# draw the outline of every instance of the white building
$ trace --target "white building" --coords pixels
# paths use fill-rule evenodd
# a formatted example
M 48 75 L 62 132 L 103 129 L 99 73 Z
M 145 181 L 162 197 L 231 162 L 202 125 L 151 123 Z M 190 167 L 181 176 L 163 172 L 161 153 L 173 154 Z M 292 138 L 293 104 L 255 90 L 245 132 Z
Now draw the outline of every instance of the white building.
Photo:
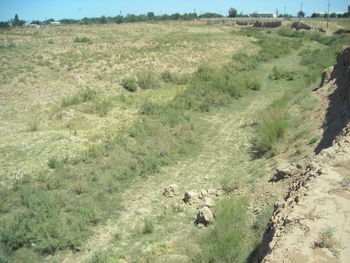
M 277 17 L 276 13 L 272 12 L 255 12 L 251 14 L 250 13 L 250 17 L 265 18 L 275 18 Z

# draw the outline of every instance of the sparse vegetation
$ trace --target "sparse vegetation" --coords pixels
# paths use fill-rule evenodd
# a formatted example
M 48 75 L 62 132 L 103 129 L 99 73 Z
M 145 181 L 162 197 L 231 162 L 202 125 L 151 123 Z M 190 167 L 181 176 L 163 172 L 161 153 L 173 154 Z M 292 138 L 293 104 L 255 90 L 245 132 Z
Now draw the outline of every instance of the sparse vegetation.
M 160 82 L 156 75 L 151 71 L 149 70 L 142 70 L 137 73 L 137 81 L 141 89 L 155 89 L 160 87 Z
M 325 67 L 333 63 L 335 53 L 348 38 L 315 36 L 311 33 L 305 33 L 268 29 L 247 28 L 230 33 L 217 29 L 218 25 L 187 25 L 151 23 L 115 26 L 109 24 L 109 18 L 103 17 L 104 25 L 95 28 L 86 26 L 52 28 L 35 34 L 20 28 L 12 30 L 11 37 L 0 43 L 0 51 L 10 66 L 3 67 L 2 85 L 17 94 L 4 106 L 4 116 L 7 132 L 2 138 L 6 153 L 0 157 L 7 176 L 0 177 L 6 185 L 9 181 L 9 190 L 0 183 L 0 261 L 9 262 L 22 254 L 40 258 L 50 255 L 54 258 L 63 250 L 78 250 L 91 235 L 94 227 L 109 222 L 119 223 L 125 212 L 134 215 L 138 227 L 133 233 L 130 225 L 130 235 L 113 237 L 105 250 L 92 249 L 90 262 L 115 262 L 119 259 L 130 262 L 154 261 L 172 249 L 179 249 L 171 239 L 171 248 L 165 239 L 183 227 L 185 235 L 193 225 L 188 223 L 193 217 L 186 206 L 175 203 L 165 210 L 151 208 L 152 218 L 129 211 L 123 206 L 129 201 L 123 193 L 127 189 L 141 189 L 138 198 L 149 190 L 158 193 L 165 177 L 201 187 L 202 177 L 192 175 L 197 172 L 210 177 L 209 183 L 220 183 L 227 194 L 235 194 L 237 189 L 254 192 L 246 185 L 265 173 L 264 160 L 250 160 L 249 149 L 252 142 L 254 153 L 259 157 L 276 155 L 285 139 L 300 141 L 303 135 L 299 129 L 304 117 L 301 113 L 313 107 L 309 92 L 310 86 Z M 271 205 L 255 216 L 249 212 L 247 198 L 227 197 L 216 205 L 216 221 L 200 234 L 191 236 L 191 241 L 197 240 L 198 246 L 188 258 L 202 262 L 245 262 L 258 245 L 272 212 Z M 40 137 L 35 133 L 19 133 L 12 128 L 24 119 L 37 120 L 32 116 L 44 116 L 40 125 Z M 238 171 L 247 170 L 251 163 L 260 167 L 259 172 L 231 173 L 233 166 Z M 93 40 L 87 37 L 77 37 L 69 43 L 63 43 L 58 34 L 69 39 L 78 34 L 94 36 Z M 314 135 L 307 134 L 302 140 L 303 144 L 316 143 Z M 183 161 L 204 146 L 203 156 Z M 286 68 L 280 66 L 285 58 L 296 62 Z M 20 120 L 16 111 L 24 105 L 28 106 Z M 31 36 L 45 45 L 30 45 Z M 25 33 L 28 40 L 25 45 L 20 41 Z M 160 166 L 175 165 L 164 172 Z M 38 131 L 38 122 L 32 128 L 27 130 Z M 132 92 L 122 91 L 119 86 L 120 78 L 122 87 Z M 140 207 L 145 204 L 141 197 L 138 201 Z M 143 187 L 147 178 L 153 182 Z M 63 48 L 67 47 L 67 52 L 55 52 Z M 147 19 L 154 20 L 155 16 L 148 14 Z M 17 93 L 26 95 L 21 101 Z M 13 132 L 17 139 L 9 139 Z M 36 95 L 37 101 L 28 101 Z M 104 34 L 113 30 L 117 34 Z M 85 88 L 77 89 L 77 83 Z M 12 124 L 6 118 L 14 118 Z M 294 117 L 295 112 L 303 117 Z M 136 93 L 138 86 L 143 90 Z M 211 137 L 220 139 L 208 141 Z
M 336 227 L 331 227 L 329 226 L 324 229 L 324 230 L 320 235 L 319 240 L 314 243 L 314 246 L 317 248 L 326 248 L 330 250 L 335 256 L 339 255 L 339 250 L 338 252 L 339 246 L 339 242 L 334 238 L 334 234 L 336 230 Z
M 122 80 L 121 85 L 127 90 L 131 92 L 135 92 L 137 89 L 137 83 L 135 79 L 133 78 L 126 78 Z
M 74 40 L 75 43 L 92 43 L 92 40 L 89 38 L 85 36 L 83 37 L 75 37 Z
M 76 93 L 66 97 L 62 99 L 61 106 L 62 108 L 67 107 L 90 101 L 92 101 L 96 96 L 96 92 L 93 90 L 89 88 L 83 88 L 85 89 L 81 89 L 77 92 Z

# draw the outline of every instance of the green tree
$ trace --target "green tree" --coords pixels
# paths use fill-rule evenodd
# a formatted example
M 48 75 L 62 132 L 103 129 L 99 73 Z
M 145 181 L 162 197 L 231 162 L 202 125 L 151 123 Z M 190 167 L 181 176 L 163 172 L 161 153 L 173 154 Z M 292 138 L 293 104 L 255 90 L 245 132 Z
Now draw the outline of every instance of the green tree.
M 147 16 L 149 20 L 153 20 L 155 16 L 154 12 L 149 12 L 148 11 Z
M 18 15 L 16 14 L 15 13 L 15 18 L 11 20 L 12 27 L 13 26 L 20 26 L 24 24 L 25 22 L 19 19 Z
M 297 17 L 302 18 L 306 17 L 305 16 L 305 13 L 303 11 L 299 11 L 297 15 Z
M 237 16 L 237 10 L 236 9 L 231 7 L 229 10 L 229 17 L 231 17 L 232 18 Z

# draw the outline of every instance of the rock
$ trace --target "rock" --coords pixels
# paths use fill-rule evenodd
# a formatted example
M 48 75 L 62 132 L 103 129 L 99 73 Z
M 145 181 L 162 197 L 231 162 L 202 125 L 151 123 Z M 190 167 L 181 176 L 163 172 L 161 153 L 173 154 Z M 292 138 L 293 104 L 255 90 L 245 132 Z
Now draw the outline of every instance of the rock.
M 199 201 L 199 194 L 197 192 L 193 191 L 188 191 L 190 192 L 186 192 L 184 196 L 184 202 L 185 202 L 191 205 L 192 204 L 193 204 Z
M 208 189 L 208 194 L 213 195 L 217 194 L 216 193 L 216 189 Z
M 204 200 L 204 206 L 210 207 L 214 207 L 215 205 L 214 201 L 210 198 L 209 197 L 205 197 Z
M 165 188 L 163 195 L 166 197 L 173 197 L 179 195 L 178 189 L 178 185 L 174 184 L 172 184 L 166 187 Z
M 201 209 L 199 211 L 197 215 L 196 224 L 202 224 L 206 226 L 211 222 L 214 220 L 214 216 L 212 212 L 209 208 L 205 206 Z
M 200 191 L 202 196 L 204 197 L 204 196 L 208 195 L 208 191 L 204 189 L 203 189 Z
M 217 189 L 215 193 L 216 196 L 218 197 L 224 195 L 224 191 L 220 189 Z
M 283 163 L 277 167 L 276 171 L 277 171 L 275 175 L 270 179 L 270 182 L 277 182 L 286 178 L 287 177 L 291 176 L 293 173 L 293 166 L 288 163 Z

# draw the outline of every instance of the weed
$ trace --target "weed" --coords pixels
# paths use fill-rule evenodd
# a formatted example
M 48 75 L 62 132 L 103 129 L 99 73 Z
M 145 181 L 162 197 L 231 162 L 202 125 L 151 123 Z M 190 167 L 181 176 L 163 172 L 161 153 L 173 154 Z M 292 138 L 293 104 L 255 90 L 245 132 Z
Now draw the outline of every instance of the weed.
M 62 168 L 63 163 L 55 157 L 50 157 L 48 160 L 48 167 L 51 169 L 58 169 Z
M 262 114 L 259 122 L 257 128 L 257 132 L 256 136 L 253 141 L 253 148 L 257 155 L 257 156 L 261 156 L 265 155 L 267 156 L 271 156 L 275 155 L 277 149 L 276 148 L 277 143 L 282 139 L 286 132 L 288 125 L 286 111 L 282 107 L 278 106 L 273 106 L 266 110 Z
M 197 262 L 245 262 L 251 251 L 251 241 L 252 239 L 247 212 L 247 208 L 248 202 L 246 198 L 236 199 L 237 200 L 228 199 L 224 199 L 219 202 L 217 206 L 216 216 L 216 220 L 212 228 L 200 238 L 201 247 L 201 251 L 193 257 L 197 258 Z
M 49 39 L 48 42 L 48 44 L 54 44 L 54 40 L 53 39 Z
M 28 126 L 27 131 L 32 132 L 38 131 L 39 129 L 40 121 L 39 117 L 35 117 L 28 122 Z
M 154 225 L 152 220 L 151 219 L 147 219 L 144 221 L 143 234 L 149 234 L 153 233 L 154 229 Z
M 76 93 L 72 95 L 66 97 L 62 99 L 61 103 L 61 107 L 67 107 L 79 104 L 85 102 L 93 100 L 96 96 L 96 92 L 93 90 L 89 88 L 85 88 L 80 90 Z
M 336 227 L 332 227 L 328 226 L 328 228 L 327 226 L 321 234 L 320 232 L 320 236 L 318 241 L 314 242 L 314 247 L 317 248 L 326 248 L 330 250 L 335 256 L 339 255 L 338 246 L 339 248 L 339 242 L 334 238 L 334 234 L 336 230 Z
M 318 137 L 320 136 L 318 136 L 311 138 L 308 142 L 308 144 L 314 144 L 318 142 L 320 138 Z
M 127 90 L 131 92 L 135 92 L 137 89 L 137 83 L 135 79 L 133 78 L 126 78 L 122 80 L 121 85 Z
M 75 43 L 92 43 L 92 40 L 90 38 L 83 36 L 85 37 L 75 37 L 74 40 Z
M 160 87 L 160 83 L 158 79 L 155 74 L 151 71 L 147 70 L 142 70 L 137 73 L 137 80 L 140 87 L 140 88 L 145 89 L 155 89 Z
M 177 83 L 178 81 L 178 77 L 173 73 L 167 70 L 162 72 L 161 73 L 161 78 L 164 82 L 169 83 Z
M 278 67 L 274 66 L 272 72 L 269 76 L 269 79 L 274 80 L 278 80 L 283 79 L 289 81 L 295 80 L 294 79 L 295 72 L 286 71 L 284 71 L 276 68 Z

